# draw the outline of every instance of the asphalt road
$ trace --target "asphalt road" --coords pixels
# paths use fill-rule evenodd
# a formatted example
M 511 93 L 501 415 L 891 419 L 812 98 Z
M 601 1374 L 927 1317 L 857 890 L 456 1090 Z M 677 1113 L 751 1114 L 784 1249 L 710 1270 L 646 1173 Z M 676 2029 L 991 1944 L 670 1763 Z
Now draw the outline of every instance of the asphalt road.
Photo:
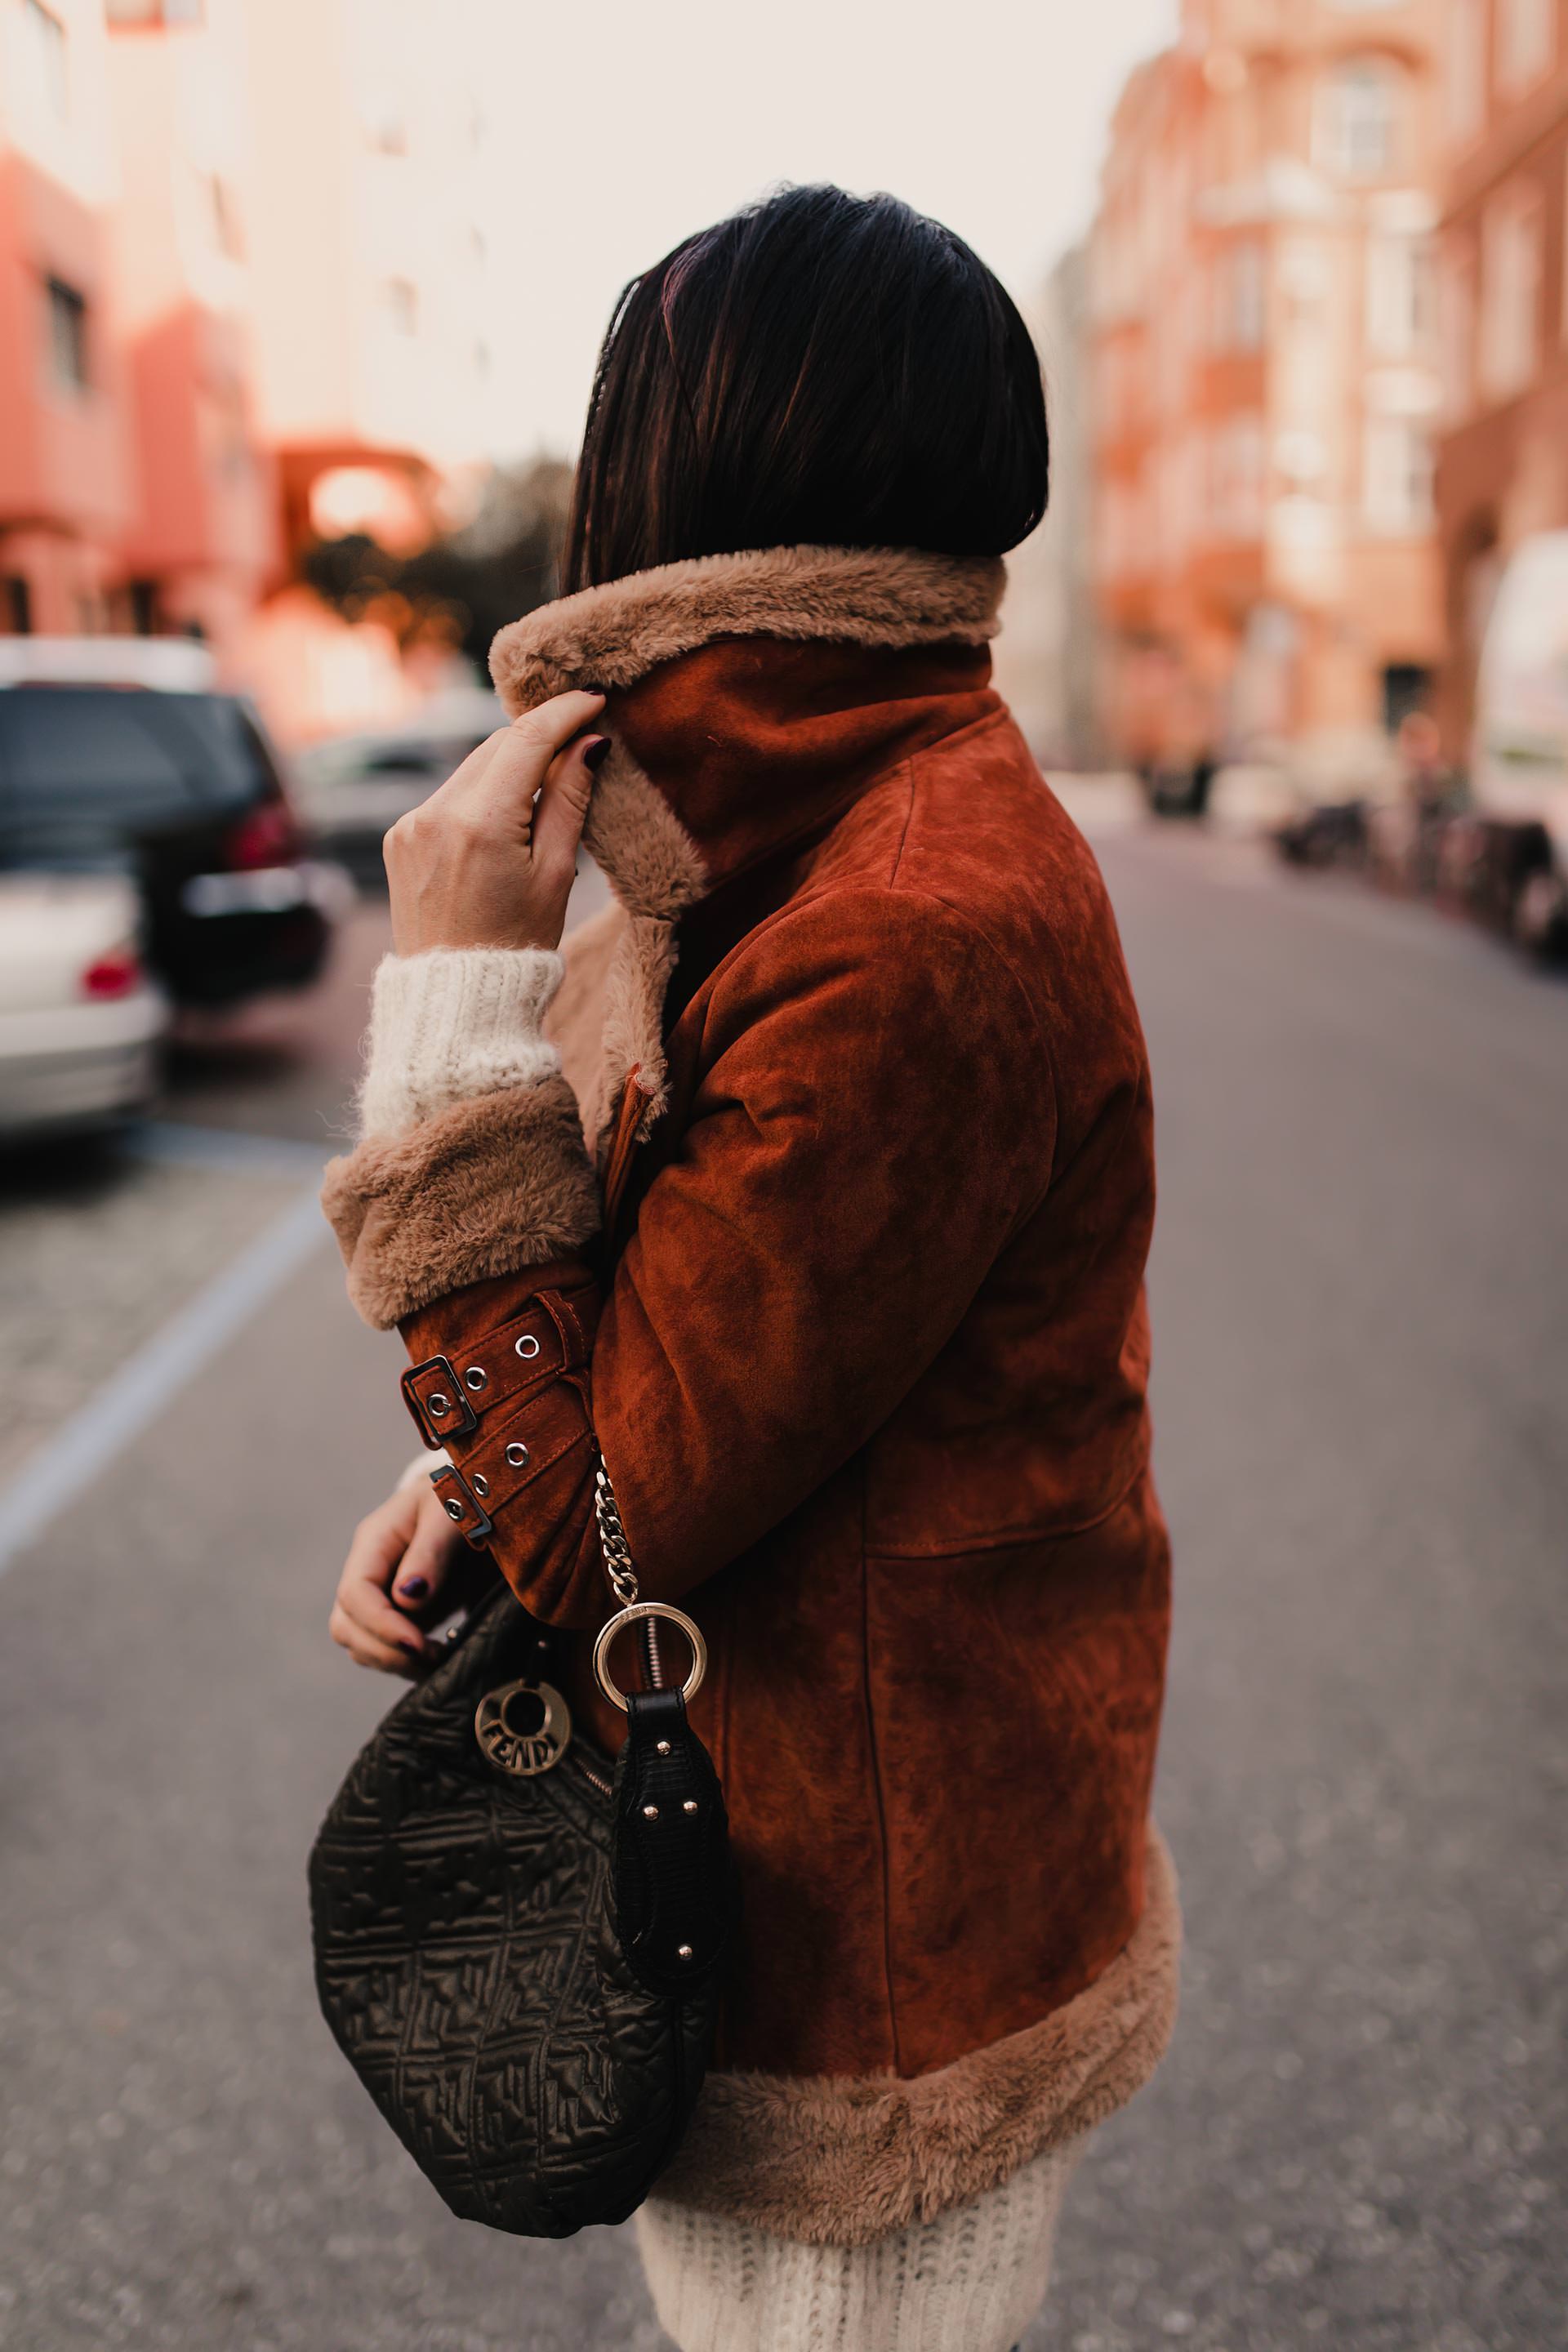
M 1470 932 L 1337 884 L 1280 875 L 1250 849 L 1133 831 L 1100 842 L 1152 1041 L 1163 1198 L 1153 1271 L 1159 1460 L 1177 1552 L 1179 1615 L 1158 1808 L 1183 1872 L 1191 1937 L 1179 2041 L 1154 2086 L 1099 2136 L 1068 2199 L 1053 2304 L 1027 2351 L 1145 2352 L 1175 2341 L 1209 2352 L 1511 2352 L 1568 2345 L 1564 1981 L 1568 1950 L 1568 1677 L 1561 1624 L 1568 1531 L 1568 992 Z M 447 2219 L 375 2118 L 315 2018 L 305 1941 L 302 1861 L 316 1818 L 387 1695 L 325 1643 L 325 1603 L 350 1526 L 409 1453 L 392 1346 L 352 1320 L 329 1245 L 274 1250 L 346 1095 L 377 919 L 364 918 L 337 980 L 313 1006 L 256 1014 L 243 1052 L 211 1044 L 177 1075 L 166 1126 L 67 1185 L 37 1168 L 0 1186 L 10 1411 L 31 1412 L 32 1444 L 0 1506 L 53 1444 L 58 1507 L 0 1582 L 0 2344 L 17 2352 L 543 2352 L 660 2345 L 627 2237 L 603 2232 L 555 2248 L 494 2240 Z M 125 1406 L 127 1351 L 163 1383 Z M 113 1325 L 73 1339 L 114 1276 Z

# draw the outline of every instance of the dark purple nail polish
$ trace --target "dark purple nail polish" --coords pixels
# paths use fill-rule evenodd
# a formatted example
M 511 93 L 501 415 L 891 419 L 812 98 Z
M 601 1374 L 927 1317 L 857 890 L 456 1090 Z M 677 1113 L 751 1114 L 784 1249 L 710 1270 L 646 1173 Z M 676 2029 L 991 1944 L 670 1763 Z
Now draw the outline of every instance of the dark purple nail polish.
M 418 1636 L 399 1636 L 399 1645 L 410 1656 L 416 1659 L 423 1658 L 426 1654 L 425 1644 Z
M 429 1587 L 427 1581 L 424 1577 L 415 1575 L 407 1578 L 397 1587 L 398 1597 L 416 1601 L 424 1599 L 428 1594 Z
M 583 752 L 584 764 L 592 772 L 596 772 L 609 754 L 612 740 L 606 736 L 593 736 L 585 741 Z

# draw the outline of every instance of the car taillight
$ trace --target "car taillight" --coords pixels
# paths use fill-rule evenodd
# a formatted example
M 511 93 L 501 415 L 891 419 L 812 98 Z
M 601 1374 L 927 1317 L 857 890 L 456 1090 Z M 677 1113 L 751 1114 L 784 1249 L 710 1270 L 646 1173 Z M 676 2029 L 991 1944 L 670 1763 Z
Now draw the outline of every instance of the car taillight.
M 118 999 L 132 993 L 142 982 L 144 970 L 133 947 L 122 946 L 110 950 L 90 963 L 80 975 L 81 991 L 87 997 L 97 1000 Z
M 257 870 L 291 862 L 298 856 L 301 843 L 295 821 L 288 804 L 280 799 L 265 801 L 250 810 L 230 827 L 224 840 L 226 865 L 233 870 Z

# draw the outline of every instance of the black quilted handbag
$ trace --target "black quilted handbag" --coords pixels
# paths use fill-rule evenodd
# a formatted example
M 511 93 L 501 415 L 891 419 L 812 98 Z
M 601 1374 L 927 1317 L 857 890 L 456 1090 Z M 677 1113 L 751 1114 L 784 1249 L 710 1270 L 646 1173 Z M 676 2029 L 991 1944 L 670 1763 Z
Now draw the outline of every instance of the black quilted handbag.
M 546 1678 L 552 1637 L 498 1586 L 428 1675 L 387 1717 L 361 1754 L 330 1810 L 310 1855 L 310 1882 L 318 1992 L 330 2029 L 387 2121 L 454 2213 L 520 2235 L 557 2238 L 631 2215 L 676 2149 L 703 2082 L 731 1906 L 727 1824 L 719 1779 L 685 1712 L 705 1665 L 701 1635 L 680 1611 L 640 1601 L 609 1482 L 600 1471 L 599 1527 L 618 1609 L 600 1633 L 594 1659 L 603 1687 L 627 1712 L 627 1736 L 615 1767 L 573 1729 L 565 1702 Z M 651 1620 L 674 1620 L 692 1644 L 692 1668 L 683 1690 L 655 1687 L 623 1695 L 609 1679 L 609 1647 L 625 1625 L 637 1623 L 648 1678 L 662 1680 Z

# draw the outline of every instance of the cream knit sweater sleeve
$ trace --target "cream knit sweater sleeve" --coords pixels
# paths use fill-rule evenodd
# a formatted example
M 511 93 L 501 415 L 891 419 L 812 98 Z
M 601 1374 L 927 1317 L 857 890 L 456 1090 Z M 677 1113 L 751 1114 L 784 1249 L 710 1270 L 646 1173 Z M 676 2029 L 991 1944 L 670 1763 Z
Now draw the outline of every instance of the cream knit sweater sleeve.
M 368 1139 L 394 1139 L 458 1101 L 537 1084 L 560 1073 L 560 1055 L 542 1034 L 542 1022 L 563 976 L 563 958 L 553 950 L 532 949 L 438 950 L 410 957 L 385 956 L 374 974 L 365 1068 L 359 1098 L 362 1134 Z

